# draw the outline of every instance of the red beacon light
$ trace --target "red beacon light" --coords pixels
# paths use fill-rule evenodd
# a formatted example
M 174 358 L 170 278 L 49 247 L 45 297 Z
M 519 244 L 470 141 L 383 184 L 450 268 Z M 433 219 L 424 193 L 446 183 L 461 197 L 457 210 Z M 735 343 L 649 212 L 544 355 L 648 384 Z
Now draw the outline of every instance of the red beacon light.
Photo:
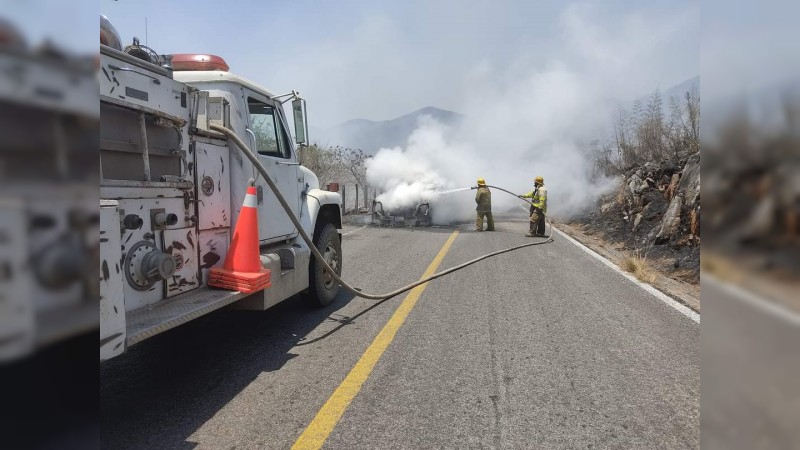
M 172 54 L 171 64 L 174 71 L 222 71 L 227 72 L 229 67 L 223 58 L 215 55 L 203 54 Z

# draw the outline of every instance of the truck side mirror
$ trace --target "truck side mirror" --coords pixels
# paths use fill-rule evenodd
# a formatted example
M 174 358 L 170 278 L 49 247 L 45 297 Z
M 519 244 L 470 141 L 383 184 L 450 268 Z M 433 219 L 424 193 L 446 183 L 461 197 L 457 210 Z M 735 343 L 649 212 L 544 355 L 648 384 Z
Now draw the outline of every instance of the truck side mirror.
M 305 104 L 305 100 L 301 98 L 298 98 L 292 101 L 292 106 L 294 123 L 295 133 L 295 142 L 299 145 L 308 145 L 307 126 L 307 120 Z

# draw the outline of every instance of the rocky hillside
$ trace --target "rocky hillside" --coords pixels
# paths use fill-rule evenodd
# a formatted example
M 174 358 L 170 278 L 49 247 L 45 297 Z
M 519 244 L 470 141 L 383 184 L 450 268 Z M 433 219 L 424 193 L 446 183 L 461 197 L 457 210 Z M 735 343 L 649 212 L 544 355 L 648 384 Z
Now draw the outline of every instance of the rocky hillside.
M 655 163 L 649 162 L 638 165 L 626 172 L 620 179 L 616 190 L 600 199 L 596 209 L 575 219 L 573 223 L 581 225 L 584 231 L 606 241 L 622 244 L 625 250 L 635 256 L 642 257 L 658 270 L 680 280 L 699 283 L 700 256 L 700 154 L 694 154 L 676 162 Z

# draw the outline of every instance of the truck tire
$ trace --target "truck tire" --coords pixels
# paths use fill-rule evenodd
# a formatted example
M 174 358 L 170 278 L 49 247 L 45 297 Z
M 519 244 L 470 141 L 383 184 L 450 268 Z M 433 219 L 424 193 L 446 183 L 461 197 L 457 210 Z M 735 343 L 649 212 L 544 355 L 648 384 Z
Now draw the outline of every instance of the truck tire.
M 309 298 L 314 305 L 321 307 L 329 305 L 338 294 L 340 287 L 339 283 L 317 262 L 316 258 L 312 254 L 309 266 Z M 341 275 L 342 259 L 342 255 L 340 238 L 336 227 L 330 223 L 326 223 L 319 228 L 315 234 L 314 241 L 317 248 L 325 258 L 327 263 L 336 271 L 337 275 Z

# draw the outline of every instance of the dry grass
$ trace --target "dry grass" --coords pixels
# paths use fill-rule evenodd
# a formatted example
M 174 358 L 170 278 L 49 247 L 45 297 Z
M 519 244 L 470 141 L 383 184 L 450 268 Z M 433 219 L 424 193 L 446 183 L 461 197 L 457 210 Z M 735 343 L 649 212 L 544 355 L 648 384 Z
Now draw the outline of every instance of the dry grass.
M 696 271 L 689 269 L 681 269 L 675 271 L 672 275 L 672 277 L 678 280 L 683 282 L 695 284 L 699 283 L 699 275 Z
M 727 257 L 720 254 L 715 254 L 704 250 L 701 260 L 701 273 L 711 274 L 721 279 L 735 283 L 741 283 L 745 276 L 743 271 L 737 267 L 737 261 L 731 257 Z
M 650 265 L 644 256 L 638 254 L 633 255 L 626 255 L 622 261 L 622 266 L 624 270 L 632 274 L 640 281 L 650 284 L 654 283 L 657 277 L 657 273 Z
M 701 271 L 705 271 L 709 273 L 713 274 L 719 271 L 719 267 L 718 265 L 717 258 L 707 254 L 703 254 L 700 261 L 701 265 Z

